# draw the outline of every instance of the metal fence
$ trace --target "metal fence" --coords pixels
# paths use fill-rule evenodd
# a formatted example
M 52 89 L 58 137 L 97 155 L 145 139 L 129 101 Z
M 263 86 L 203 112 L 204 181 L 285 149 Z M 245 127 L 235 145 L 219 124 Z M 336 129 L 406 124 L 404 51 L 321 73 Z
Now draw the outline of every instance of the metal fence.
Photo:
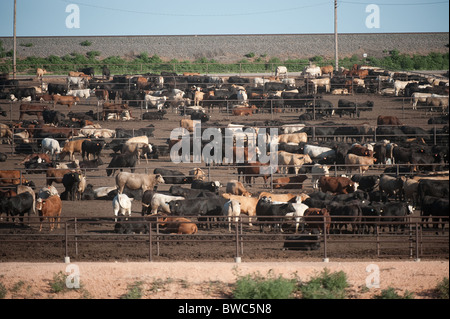
M 271 243 L 274 249 L 291 249 L 284 244 L 289 241 L 290 247 L 300 244 L 292 250 L 306 251 L 310 254 L 315 251 L 312 256 L 323 260 L 347 258 L 410 258 L 418 261 L 422 258 L 448 258 L 449 239 L 448 234 L 448 217 L 441 221 L 435 219 L 431 222 L 420 217 L 406 217 L 396 220 L 383 220 L 382 216 L 372 220 L 368 217 L 363 221 L 328 221 L 324 218 L 321 222 L 316 220 L 315 225 L 322 229 L 330 228 L 329 233 L 312 233 L 307 221 L 300 221 L 300 231 L 306 225 L 307 232 L 294 233 L 295 220 L 290 219 L 252 222 L 257 226 L 265 226 L 266 230 L 261 232 L 247 228 L 248 219 L 242 216 L 236 221 L 228 221 L 222 216 L 208 216 L 214 219 L 212 227 L 217 230 L 212 232 L 210 228 L 202 228 L 202 225 L 209 225 L 212 221 L 194 221 L 201 229 L 197 234 L 187 235 L 168 234 L 161 225 L 162 221 L 154 217 L 136 218 L 132 217 L 118 222 L 124 225 L 140 225 L 142 234 L 129 233 L 121 234 L 114 232 L 116 222 L 107 218 L 83 219 L 64 217 L 61 221 L 61 231 L 48 232 L 50 221 L 43 221 L 43 232 L 38 232 L 34 230 L 40 222 L 36 218 L 30 217 L 29 222 L 30 228 L 26 227 L 24 231 L 8 232 L 0 231 L 0 240 L 3 246 L 10 245 L 18 249 L 27 249 L 30 253 L 37 248 L 35 243 L 44 243 L 47 248 L 52 243 L 58 247 L 54 253 L 61 258 L 102 259 L 101 247 L 107 243 L 115 243 L 117 251 L 127 244 L 131 244 L 137 255 L 137 259 L 157 260 L 161 253 L 170 250 L 173 243 L 190 246 L 187 251 L 191 252 L 197 248 L 195 259 L 199 258 L 197 254 L 201 255 L 201 244 L 217 247 L 217 252 L 227 250 L 229 258 L 233 258 L 237 261 L 247 256 L 246 252 L 263 243 Z M 353 229 L 371 228 L 371 231 L 335 231 L 344 224 Z M 282 232 L 267 231 L 267 227 L 281 223 L 286 231 Z M 102 225 L 110 229 L 97 231 L 82 226 L 85 225 Z M 97 252 L 87 251 L 86 244 L 98 244 Z M 2 221 L 2 228 L 7 230 L 10 224 Z M 220 254 L 203 258 L 225 258 Z M 352 248 L 352 253 L 346 253 L 342 247 Z M 188 254 L 182 258 L 193 258 Z M 21 242 L 26 246 L 18 248 Z M 260 258 L 266 258 L 263 251 Z M 301 238 L 291 237 L 301 234 Z M 308 245 L 315 248 L 307 249 Z M 231 225 L 231 231 L 227 230 Z

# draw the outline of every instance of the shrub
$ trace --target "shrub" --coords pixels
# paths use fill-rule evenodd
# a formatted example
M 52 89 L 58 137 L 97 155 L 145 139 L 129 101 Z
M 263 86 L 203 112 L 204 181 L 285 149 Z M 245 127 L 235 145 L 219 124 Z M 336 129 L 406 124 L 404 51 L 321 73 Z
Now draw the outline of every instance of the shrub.
M 413 299 L 413 294 L 406 290 L 403 296 L 399 295 L 396 290 L 395 288 L 389 287 L 386 289 L 382 290 L 380 294 L 373 297 L 376 299 Z
M 143 282 L 139 281 L 140 282 L 134 282 L 133 284 L 129 285 L 128 286 L 128 291 L 125 295 L 121 296 L 121 299 L 141 299 L 142 297 L 142 286 Z
M 80 45 L 83 46 L 91 46 L 92 44 L 92 42 L 87 40 L 80 42 Z
M 344 299 L 346 296 L 346 289 L 349 286 L 347 281 L 347 277 L 345 273 L 341 271 L 340 272 L 330 273 L 328 269 L 325 268 L 321 274 L 321 275 L 311 278 L 311 280 L 300 287 L 300 291 L 303 299 Z
M 58 273 L 53 275 L 53 282 L 50 283 L 51 292 L 55 293 L 59 293 L 64 291 L 67 289 L 66 282 L 67 275 L 61 271 Z
M 4 299 L 5 298 L 7 294 L 7 290 L 3 283 L 0 282 L 0 299 Z
M 252 275 L 242 276 L 238 279 L 232 292 L 234 299 L 285 299 L 292 298 L 293 293 L 297 290 L 297 279 L 286 279 L 281 276 L 275 278 L 270 270 L 267 278 L 258 273 Z
M 449 279 L 450 278 L 446 277 L 437 285 L 436 290 L 438 294 L 438 297 L 442 299 L 449 299 Z

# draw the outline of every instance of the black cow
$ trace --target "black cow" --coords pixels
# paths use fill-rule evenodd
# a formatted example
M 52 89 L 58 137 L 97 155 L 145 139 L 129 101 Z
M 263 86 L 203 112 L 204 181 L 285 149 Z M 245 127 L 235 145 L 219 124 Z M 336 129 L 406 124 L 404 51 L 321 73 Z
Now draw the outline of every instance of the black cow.
M 93 186 L 92 184 L 87 184 L 84 191 L 83 192 L 81 198 L 81 200 L 93 200 L 95 199 L 95 195 L 94 191 Z
M 102 70 L 102 74 L 103 78 L 105 78 L 109 80 L 110 76 L 110 72 L 109 68 L 105 65 L 106 66 L 103 66 Z
M 136 164 L 137 164 L 138 158 L 138 151 L 136 148 L 135 152 L 131 153 L 116 155 L 112 158 L 107 168 L 106 167 L 107 176 L 112 176 L 118 168 L 121 172 L 124 168 L 130 168 L 131 172 L 134 173 Z
M 61 195 L 61 199 L 65 199 L 73 201 L 77 199 L 78 198 L 77 193 L 78 195 L 78 187 L 81 180 L 81 174 L 77 172 L 72 172 L 65 174 L 63 177 L 62 182 L 65 188 L 65 190 Z
M 206 122 L 209 121 L 210 118 L 211 117 L 203 112 L 199 111 L 195 111 L 190 114 L 191 121 L 192 120 L 200 120 L 202 124 Z
M 190 183 L 190 178 L 188 177 L 184 174 L 178 171 L 174 170 L 164 169 L 160 168 L 156 168 L 153 173 L 156 174 L 161 174 L 163 177 L 166 184 L 185 184 Z
M 179 200 L 170 201 L 169 206 L 171 214 L 178 216 L 220 216 L 222 213 L 222 209 L 224 205 L 228 200 L 220 196 L 216 196 L 212 197 L 204 197 L 191 199 Z
M 68 91 L 68 89 L 67 85 L 62 84 L 48 83 L 48 94 L 52 95 L 55 94 L 66 95 Z
M 49 110 L 44 110 L 42 114 L 43 116 L 44 123 L 49 124 L 53 124 L 57 126 L 65 119 L 65 115 L 60 112 L 61 111 Z
M 449 180 L 431 180 L 423 179 L 419 180 L 418 191 L 418 199 L 421 206 L 426 196 L 430 196 L 442 198 L 449 198 Z
M 365 192 L 370 192 L 374 190 L 378 185 L 379 183 L 380 177 L 376 175 L 365 176 L 358 174 L 354 174 L 356 175 L 352 176 L 351 180 L 358 183 L 359 185 L 357 190 L 361 190 Z
M 318 250 L 320 247 L 320 233 L 318 229 L 314 229 L 310 232 L 305 232 L 298 235 L 288 236 L 286 238 L 282 249 L 295 250 L 304 250 L 308 251 L 313 250 Z
M 142 198 L 142 211 L 141 213 L 143 217 L 151 212 L 151 201 L 155 193 L 153 190 L 147 190 L 143 193 Z
M 406 221 L 406 216 L 413 214 L 413 207 L 407 203 L 403 202 L 389 202 L 384 204 L 381 208 L 380 213 L 381 211 L 381 216 L 380 220 L 383 225 L 382 226 L 383 232 L 386 225 L 389 227 L 389 231 L 396 231 L 400 228 L 402 231 L 406 225 L 402 224 L 397 224 Z
M 7 116 L 6 111 L 5 112 L 1 106 L 0 107 L 0 115 L 4 117 L 6 117 Z
M 85 67 L 87 68 L 82 68 L 78 70 L 78 72 L 82 72 L 86 75 L 90 75 L 88 76 L 94 77 L 95 70 L 94 67 Z
M 87 170 L 95 170 L 101 165 L 103 165 L 103 162 L 100 157 L 96 159 L 90 160 L 84 160 L 79 163 L 79 167 L 82 169 Z
M 115 224 L 114 232 L 120 234 L 148 234 L 149 232 L 149 223 L 143 218 L 135 218 L 131 220 L 118 219 L 120 220 Z
M 344 226 L 346 232 L 349 223 L 351 223 L 353 233 L 361 232 L 360 221 L 361 221 L 362 211 L 361 207 L 358 200 L 358 203 L 354 202 L 343 204 L 337 202 L 333 202 L 326 207 L 331 217 L 332 224 L 332 228 L 336 229 L 340 234 L 342 231 L 342 226 Z
M 220 182 L 216 181 L 210 182 L 206 182 L 198 180 L 194 180 L 191 184 L 191 189 L 200 189 L 205 190 L 218 194 L 221 186 Z
M 0 162 L 5 162 L 7 159 L 7 154 L 2 152 L 0 152 Z
M 442 222 L 442 230 L 444 233 L 445 222 L 448 222 L 449 216 L 449 198 L 442 198 L 431 196 L 424 196 L 422 203 L 421 212 L 422 220 L 425 221 L 432 217 L 433 225 L 434 229 L 438 230 L 439 226 L 439 218 Z
M 256 213 L 257 219 L 260 224 L 260 232 L 263 232 L 264 228 L 264 222 L 270 222 L 268 223 L 276 222 L 274 228 L 276 230 L 281 231 L 280 222 L 282 222 L 286 214 L 295 212 L 295 209 L 292 203 L 283 203 L 281 204 L 273 203 L 270 198 L 264 197 L 258 200 L 256 208 Z
M 23 227 L 23 216 L 27 213 L 29 217 L 32 211 L 33 213 L 33 208 L 34 200 L 33 196 L 29 192 L 25 192 L 17 195 L 13 197 L 7 198 L 3 198 L 0 202 L 0 206 L 1 210 L 0 212 L 5 212 L 7 216 L 10 216 L 14 218 L 18 215 L 21 224 Z M 7 221 L 9 220 L 7 217 Z
M 329 116 L 333 115 L 335 111 L 333 104 L 330 101 L 326 100 L 318 99 L 316 100 L 307 102 L 306 105 L 308 108 L 308 112 L 314 112 L 317 114 L 323 114 Z
M 190 199 L 198 197 L 214 197 L 218 195 L 213 192 L 208 191 L 201 189 L 189 189 L 174 185 L 170 187 L 169 191 L 172 195 L 176 196 L 180 196 L 186 198 L 186 199 Z
M 33 86 L 33 88 L 17 88 L 11 93 L 19 100 L 23 99 L 21 98 L 31 97 L 31 100 L 34 101 L 36 100 L 36 90 Z
M 361 208 L 362 212 L 361 223 L 362 223 L 361 227 L 362 233 L 370 233 L 371 228 L 374 234 L 377 225 L 380 220 L 381 212 L 382 207 L 384 204 L 377 202 L 363 202 L 365 203 L 361 203 Z
M 164 115 L 168 113 L 167 112 L 166 110 L 159 110 L 157 111 L 147 112 L 142 114 L 142 119 L 145 120 L 162 120 L 164 119 Z
M 100 157 L 100 154 L 104 146 L 104 141 L 97 141 L 93 140 L 89 141 L 90 140 L 84 140 L 82 144 L 82 159 L 84 160 L 86 155 L 89 161 L 90 155 L 91 154 L 93 155 L 94 159 Z

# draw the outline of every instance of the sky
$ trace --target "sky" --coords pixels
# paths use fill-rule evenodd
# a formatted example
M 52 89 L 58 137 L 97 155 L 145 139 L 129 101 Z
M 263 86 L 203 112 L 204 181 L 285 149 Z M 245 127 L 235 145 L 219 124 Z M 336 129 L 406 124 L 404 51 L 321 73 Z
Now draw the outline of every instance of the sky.
M 92 36 L 115 35 L 200 35 L 223 34 L 289 34 L 334 33 L 334 0 L 228 0 L 224 1 L 196 0 L 192 2 L 183 0 L 46 0 L 17 0 L 16 36 Z M 436 32 L 449 32 L 449 1 L 435 0 L 338 0 L 338 33 L 345 33 Z M 13 16 L 14 0 L 0 0 L 0 36 L 5 37 L 13 36 Z

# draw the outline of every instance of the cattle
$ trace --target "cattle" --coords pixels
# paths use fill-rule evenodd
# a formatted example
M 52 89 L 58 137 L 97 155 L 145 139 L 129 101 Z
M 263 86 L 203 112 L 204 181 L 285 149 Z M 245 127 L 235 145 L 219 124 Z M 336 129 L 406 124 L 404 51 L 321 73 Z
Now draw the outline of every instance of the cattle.
M 34 182 L 33 181 L 29 181 L 23 177 L 21 171 L 17 170 L 0 170 L 0 185 L 18 185 L 20 184 L 34 188 L 35 186 Z
M 222 187 L 221 183 L 218 181 L 207 182 L 198 180 L 194 180 L 191 184 L 191 189 L 201 189 L 209 191 L 217 194 L 219 193 L 220 187 Z
M 352 154 L 347 154 L 345 157 L 346 170 L 351 173 L 354 169 L 359 169 L 360 174 L 364 173 L 364 172 L 368 171 L 370 166 L 374 165 L 376 158 L 364 156 L 360 156 Z
M 295 212 L 289 213 L 286 214 L 287 219 L 293 217 L 295 221 L 295 233 L 298 233 L 298 229 L 303 218 L 304 214 L 304 213 L 309 207 L 309 206 L 303 203 L 299 202 L 295 203 L 292 203 L 293 206 L 295 210 Z M 302 224 L 302 228 L 304 228 L 304 224 Z
M 303 142 L 306 143 L 307 141 L 307 133 L 301 132 L 298 133 L 282 134 L 281 133 L 278 137 L 278 143 L 296 143 L 298 144 Z
M 145 106 L 147 111 L 149 105 L 150 103 L 150 106 L 157 109 L 158 110 L 162 110 L 167 100 L 167 97 L 165 96 L 153 96 L 149 94 L 146 94 L 144 99 L 145 101 Z
M 360 156 L 373 157 L 374 153 L 373 150 L 359 144 L 353 144 L 349 150 L 348 153 Z
M 222 197 L 216 196 L 214 197 L 201 197 L 193 199 L 177 200 L 171 201 L 169 204 L 170 211 L 172 215 L 177 216 L 203 216 L 207 215 L 212 216 L 220 216 L 224 205 L 228 200 Z
M 359 203 L 354 202 L 346 203 L 337 202 L 333 201 L 332 203 L 326 206 L 326 207 L 329 212 L 331 219 L 333 223 L 333 228 L 337 228 L 337 229 L 341 234 L 343 225 L 346 231 L 348 224 L 351 224 L 353 234 L 356 234 L 357 232 L 361 233 L 362 229 L 360 224 L 362 215 L 362 209 Z
M 417 106 L 419 102 L 422 103 L 426 104 L 427 102 L 427 98 L 430 98 L 432 95 L 432 93 L 426 93 L 418 92 L 414 92 L 411 96 L 412 104 L 412 108 L 413 110 L 417 110 Z
M 104 141 L 100 140 L 96 141 L 95 140 L 85 139 L 81 144 L 81 153 L 83 161 L 87 156 L 87 160 L 91 160 L 90 159 L 92 153 L 94 159 L 100 157 L 100 154 L 104 146 Z
M 186 176 L 182 173 L 180 171 L 165 169 L 160 168 L 156 168 L 155 170 L 154 168 L 153 174 L 160 174 L 164 179 L 166 184 L 186 184 L 190 183 L 190 178 Z
M 94 67 L 84 67 L 86 68 L 82 68 L 77 71 L 84 73 L 82 74 L 89 75 L 90 77 L 94 77 L 95 69 Z
M 260 232 L 263 232 L 265 223 L 269 222 L 269 228 L 271 228 L 271 223 L 275 223 L 274 229 L 282 231 L 280 223 L 284 219 L 287 214 L 295 212 L 295 208 L 293 207 L 292 203 L 277 203 L 272 202 L 271 197 L 264 197 L 259 198 L 256 208 L 256 214 L 258 222 L 260 225 Z
M 120 216 L 124 216 L 128 215 L 130 218 L 131 214 L 131 203 L 133 199 L 134 198 L 130 198 L 125 194 L 117 194 L 114 198 L 112 203 L 114 215 L 116 216 L 115 218 L 115 222 L 117 222 L 117 218 L 120 214 Z
M 303 175 L 299 175 L 290 177 L 283 177 L 277 178 L 273 180 L 273 188 L 276 189 L 302 189 L 303 187 L 303 182 L 308 178 L 305 174 L 301 174 Z
M 152 151 L 152 147 L 151 144 L 147 143 L 128 143 L 128 142 L 123 145 L 121 150 L 122 154 L 132 154 L 137 153 L 137 159 L 139 164 L 140 162 L 141 156 L 143 155 L 147 163 L 148 163 L 148 157 L 151 156 Z
M 287 67 L 283 66 L 278 66 L 275 71 L 275 75 L 276 77 L 283 76 L 287 76 Z
M 377 125 L 386 125 L 401 126 L 402 124 L 399 119 L 395 116 L 384 116 L 380 115 L 377 119 Z
M 107 176 L 109 176 L 114 175 L 116 170 L 120 170 L 122 172 L 124 167 L 125 168 L 130 168 L 131 173 L 134 173 L 136 165 L 138 161 L 138 151 L 136 148 L 133 153 L 129 153 L 117 155 L 114 155 L 106 169 Z
M 347 194 L 352 193 L 356 191 L 358 187 L 358 183 L 354 182 L 350 179 L 346 177 L 334 177 L 320 176 L 318 183 L 319 189 L 323 192 L 330 192 L 334 194 Z
M 174 200 L 183 200 L 186 198 L 179 196 L 174 196 L 157 193 L 154 193 L 152 197 L 150 204 L 151 208 L 151 215 L 155 215 L 159 212 L 170 214 L 171 212 L 170 213 L 169 203 Z
M 189 178 L 191 178 L 191 180 L 204 180 L 206 178 L 206 174 L 204 172 L 201 168 L 195 168 L 189 171 Z
M 279 151 L 278 154 L 278 164 L 280 168 L 280 172 L 288 173 L 290 167 L 297 175 L 299 170 L 304 164 L 309 164 L 313 162 L 308 154 L 294 154 L 283 151 Z
M 393 230 L 396 231 L 399 229 L 404 229 L 405 224 L 398 224 L 401 222 L 405 222 L 407 216 L 414 213 L 413 207 L 407 203 L 403 202 L 388 202 L 383 205 L 380 210 L 381 214 L 381 218 L 380 219 L 383 232 L 386 226 L 388 226 L 390 232 Z
M 150 232 L 149 228 L 149 224 L 145 219 L 141 218 L 136 218 L 132 221 L 119 219 L 119 221 L 115 223 L 114 230 L 115 233 L 122 234 L 147 234 Z
M 317 94 L 318 92 L 318 88 L 321 87 L 325 87 L 325 91 L 329 94 L 331 89 L 330 78 L 320 78 L 318 79 L 314 79 L 308 80 L 308 83 L 311 83 L 313 86 L 314 94 Z
M 421 212 L 421 216 L 425 222 L 427 218 L 432 217 L 433 227 L 437 231 L 439 227 L 438 223 L 440 219 L 442 222 L 442 231 L 444 234 L 445 222 L 446 220 L 448 224 L 449 214 L 449 198 L 443 198 L 431 196 L 425 196 L 422 201 Z
M 329 212 L 326 208 L 313 208 L 309 207 L 311 208 L 306 209 L 303 216 L 303 219 L 305 223 L 305 228 L 310 230 L 316 229 L 325 234 L 329 234 L 331 223 L 331 218 Z
M 80 101 L 80 98 L 75 96 L 67 96 L 53 95 L 54 106 L 55 108 L 56 104 L 63 105 L 67 105 L 69 110 L 73 105 L 77 105 L 75 104 Z
M 351 180 L 358 183 L 358 190 L 360 190 L 366 192 L 370 192 L 377 188 L 379 185 L 380 177 L 376 175 L 372 175 L 364 176 L 359 174 L 355 174 L 357 175 L 352 176 Z
M 128 111 L 131 117 L 131 112 L 129 108 L 128 104 L 118 104 L 108 103 L 104 102 L 102 108 L 102 119 L 104 122 L 108 114 L 115 114 L 118 118 L 123 112 Z
M 86 140 L 91 141 L 88 139 L 79 139 L 75 140 L 69 141 L 64 144 L 64 146 L 61 151 L 59 159 L 62 160 L 64 159 L 66 155 L 69 155 L 69 159 L 73 161 L 75 158 L 74 153 L 78 153 L 82 154 L 82 143 Z
M 314 229 L 309 232 L 305 232 L 299 235 L 287 236 L 283 245 L 283 249 L 296 250 L 304 250 L 308 251 L 313 250 L 318 250 L 320 247 L 320 236 L 319 238 L 320 232 L 316 229 Z
M 321 67 L 321 71 L 322 75 L 328 74 L 331 77 L 333 73 L 334 69 L 335 68 L 331 65 L 328 65 Z
M 264 185 L 266 185 L 269 178 L 274 172 L 275 169 L 268 164 L 258 162 L 253 163 L 249 163 L 239 164 L 237 168 L 238 174 L 238 181 L 240 181 L 240 176 L 243 175 L 243 179 L 245 183 L 250 184 L 252 183 L 252 178 L 255 179 L 258 177 L 262 177 L 264 181 Z
M 329 166 L 320 164 L 314 164 L 311 169 L 312 181 L 312 186 L 314 190 L 317 190 L 318 188 L 318 182 L 321 176 L 329 176 Z
M 41 80 L 43 79 L 44 74 L 47 74 L 47 71 L 46 70 L 41 68 L 37 68 L 36 73 L 37 78 Z
M 67 199 L 73 201 L 82 196 L 78 196 L 78 193 L 79 185 L 81 181 L 81 173 L 74 171 L 72 171 L 65 174 L 64 175 L 62 179 L 62 184 L 64 185 L 65 189 L 64 194 L 61 194 L 61 197 L 66 197 L 67 195 Z
M 322 71 L 321 68 L 315 65 L 310 65 L 312 66 L 305 67 L 302 73 L 303 76 L 308 77 L 317 77 L 322 75 Z
M 237 200 L 231 199 L 225 203 L 223 207 L 222 214 L 223 215 L 228 217 L 229 228 L 229 232 L 231 232 L 231 225 L 232 217 L 235 224 L 235 228 L 237 229 L 238 227 L 237 222 L 239 221 L 239 217 L 241 213 L 241 205 L 239 201 Z
M 444 180 L 430 179 L 420 179 L 417 192 L 418 192 L 418 201 L 422 207 L 425 196 L 430 196 L 442 198 L 449 198 L 449 183 L 448 179 Z
M 356 117 L 360 117 L 360 112 L 363 111 L 370 111 L 373 109 L 374 103 L 373 101 L 367 101 L 363 103 L 358 103 L 344 99 L 340 99 L 338 102 L 338 107 L 335 112 L 337 114 L 341 117 L 346 114 L 348 114 L 351 116 Z
M 5 198 L 1 199 L 0 205 L 3 209 L 7 216 L 15 218 L 18 214 L 21 225 L 23 225 L 23 216 L 26 214 L 30 215 L 34 210 L 33 203 L 34 205 L 34 199 L 32 195 L 27 192 L 19 194 L 10 198 Z
M 102 72 L 102 78 L 108 80 L 109 80 L 110 76 L 110 72 L 109 68 L 105 65 L 104 67 L 103 65 Z
M 195 127 L 198 125 L 200 125 L 200 121 L 187 119 L 181 119 L 180 122 L 180 127 L 185 129 L 190 132 L 194 132 Z
M 174 195 L 175 196 L 179 196 L 187 198 L 206 197 L 214 197 L 218 195 L 212 192 L 200 189 L 192 189 L 184 188 L 176 185 L 172 185 L 169 190 L 170 194 Z
M 309 156 L 312 159 L 322 159 L 331 158 L 335 157 L 336 153 L 336 151 L 331 148 L 323 146 L 319 146 L 307 144 L 306 144 L 302 147 L 303 149 L 302 153 Z
M 86 99 L 90 97 L 91 95 L 91 90 L 89 89 L 80 89 L 76 90 L 68 90 L 67 95 L 68 96 L 72 96 Z
M 232 109 L 232 114 L 235 116 L 248 116 L 253 114 L 256 112 L 257 108 L 255 105 L 253 105 L 249 107 L 237 107 Z
M 43 223 L 44 218 L 48 218 L 49 222 L 50 231 L 53 231 L 55 227 L 56 222 L 56 228 L 60 228 L 60 218 L 62 210 L 62 203 L 59 195 L 52 195 L 45 199 L 39 197 L 36 201 L 36 209 L 38 212 L 39 216 L 41 216 L 40 221 L 40 226 L 39 231 L 42 231 Z
M 244 196 L 251 197 L 251 193 L 247 191 L 243 184 L 240 182 L 236 180 L 232 180 L 228 182 L 227 181 L 226 189 L 226 193 L 228 193 L 234 195 L 240 195 Z
M 186 234 L 195 234 L 199 231 L 197 225 L 190 220 L 186 218 L 178 217 L 171 217 L 165 216 L 167 217 L 163 217 L 158 221 L 160 222 L 160 226 L 165 228 L 165 231 L 172 234 L 172 233 L 181 235 Z
M 387 196 L 395 196 L 397 199 L 402 200 L 403 188 L 403 186 L 407 178 L 403 176 L 399 177 L 392 177 L 388 175 L 382 174 L 379 180 L 379 187 L 381 194 L 385 193 L 386 195 L 386 199 L 387 201 Z
M 441 111 L 445 113 L 445 109 L 448 108 L 449 102 L 449 98 L 448 96 L 444 96 L 438 95 L 433 94 L 432 96 L 427 98 L 426 101 L 426 105 L 428 106 L 437 107 L 441 107 Z M 433 108 L 431 108 L 430 111 L 433 111 Z
M 413 83 L 418 83 L 418 81 L 404 81 L 396 80 L 394 83 L 394 90 L 395 96 L 398 96 L 400 92 L 403 92 L 408 84 Z
M 7 154 L 2 152 L 0 152 L 0 162 L 5 162 L 7 159 Z
M 258 198 L 266 197 L 270 197 L 273 201 L 280 202 L 290 202 L 294 203 L 297 202 L 301 202 L 308 198 L 309 196 L 305 194 L 293 194 L 289 193 L 285 194 L 274 194 L 267 192 L 263 192 L 259 193 Z
M 30 115 L 36 115 L 38 119 L 43 119 L 43 112 L 48 109 L 48 105 L 44 104 L 21 104 L 19 108 L 20 113 L 19 118 L 19 120 L 23 120 L 23 118 L 25 114 Z
M 159 111 L 151 112 L 146 112 L 142 114 L 142 120 L 162 120 L 164 119 L 164 115 L 168 113 L 167 112 L 166 110 L 157 110 Z
M 259 198 L 243 196 L 241 195 L 234 195 L 226 193 L 225 193 L 221 195 L 222 197 L 228 200 L 237 200 L 240 204 L 240 212 L 249 216 L 249 225 L 252 226 L 252 217 L 256 216 L 256 206 L 258 202 Z
M 155 186 L 165 183 L 163 177 L 159 174 L 137 174 L 125 172 L 121 172 L 115 176 L 116 186 L 120 194 L 124 192 L 123 191 L 125 186 L 128 188 L 133 190 L 140 189 L 144 192 L 147 190 L 154 190 Z
M 67 86 L 70 90 L 72 88 L 80 90 L 85 89 L 86 89 L 89 83 L 87 77 L 85 76 L 68 76 L 66 80 Z
M 104 102 L 109 101 L 109 91 L 105 89 L 95 89 L 95 95 L 98 100 L 106 101 Z
M 61 84 L 49 83 L 48 86 L 48 94 L 52 96 L 52 100 L 53 99 L 53 95 L 57 95 L 57 94 L 61 95 L 65 95 L 66 94 L 68 90 L 67 85 Z

